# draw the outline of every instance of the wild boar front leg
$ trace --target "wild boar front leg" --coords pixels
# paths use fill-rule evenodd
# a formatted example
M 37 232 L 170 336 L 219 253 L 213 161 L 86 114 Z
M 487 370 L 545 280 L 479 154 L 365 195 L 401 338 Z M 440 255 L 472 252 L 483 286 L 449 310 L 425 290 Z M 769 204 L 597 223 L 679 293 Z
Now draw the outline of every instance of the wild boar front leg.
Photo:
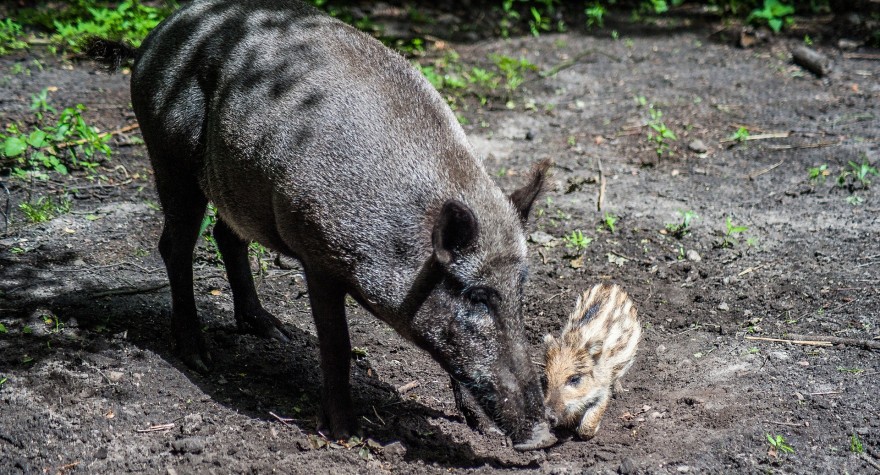
M 257 295 L 250 267 L 248 256 L 248 242 L 242 239 L 232 231 L 222 218 L 218 218 L 213 233 L 224 262 L 232 291 L 234 304 L 234 314 L 239 331 L 250 333 L 266 338 L 272 338 L 287 343 L 290 339 L 290 335 L 279 320 L 263 308 Z
M 306 275 L 310 302 L 320 344 L 320 362 L 323 378 L 322 393 L 322 416 L 318 429 L 333 439 L 345 439 L 358 433 L 358 427 L 352 405 L 350 383 L 350 368 L 351 346 L 345 312 L 345 292 L 342 285 L 330 278 L 326 278 L 315 272 L 310 272 L 307 268 Z
M 608 406 L 610 398 L 609 392 L 605 392 L 596 404 L 586 411 L 581 420 L 577 430 L 578 435 L 581 439 L 586 440 L 593 438 L 599 430 L 602 418 Z

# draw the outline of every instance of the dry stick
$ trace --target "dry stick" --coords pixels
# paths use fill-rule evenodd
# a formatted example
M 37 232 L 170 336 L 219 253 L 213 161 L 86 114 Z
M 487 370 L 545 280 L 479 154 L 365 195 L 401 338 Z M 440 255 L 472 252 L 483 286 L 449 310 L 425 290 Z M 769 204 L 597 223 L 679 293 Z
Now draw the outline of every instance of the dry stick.
M 92 294 L 92 298 L 97 298 L 111 296 L 128 295 L 153 292 L 154 291 L 159 290 L 169 285 L 168 281 L 160 284 L 156 284 L 148 287 L 127 287 L 98 292 Z
M 877 470 L 880 471 L 880 464 L 879 464 L 868 456 L 866 453 L 863 452 L 859 454 L 860 458 Z
M 420 386 L 420 382 L 418 381 L 413 381 L 411 382 L 403 385 L 397 388 L 397 392 L 402 395 L 419 386 Z
M 820 142 L 811 144 L 791 145 L 769 145 L 766 147 L 770 150 L 779 150 L 800 149 L 819 148 L 823 147 L 839 145 L 842 141 L 829 141 L 827 142 Z
M 175 424 L 173 423 L 167 423 L 169 424 L 153 425 L 146 429 L 139 429 L 135 432 L 142 433 L 147 433 L 161 431 L 170 430 L 174 428 Z
M 809 335 L 787 334 L 790 338 L 806 341 L 819 341 L 842 345 L 859 347 L 864 349 L 875 350 L 880 350 L 880 341 L 876 341 L 837 337 L 831 336 L 817 336 Z
M 788 138 L 791 133 L 789 132 L 773 132 L 775 133 L 770 133 L 750 135 L 744 138 L 744 140 L 749 141 L 770 139 L 781 138 Z M 723 144 L 737 142 L 742 139 L 724 139 L 719 142 Z
M 280 422 L 285 425 L 286 425 L 290 424 L 288 423 L 292 421 L 295 419 L 281 417 L 271 411 L 268 413 Z
M 103 138 L 107 136 L 112 136 L 121 134 L 139 128 L 139 124 L 135 123 L 110 132 L 98 134 L 98 138 Z M 81 139 L 79 140 L 62 143 L 55 146 L 57 149 L 61 149 L 84 144 L 90 141 L 86 139 Z
M 71 469 L 77 466 L 81 463 L 81 461 L 77 461 L 62 466 L 58 468 L 58 473 Z
M 780 165 L 784 163 L 785 159 L 784 159 L 771 166 L 766 168 L 750 174 L 746 176 L 749 180 L 753 180 L 757 177 L 761 175 L 765 174 L 780 166 Z
M 788 426 L 795 427 L 799 427 L 804 426 L 804 424 L 796 423 L 792 423 L 777 421 L 763 421 L 763 422 L 772 424 Z
M 604 172 L 602 165 L 601 159 L 597 159 L 598 166 L 599 170 L 599 182 L 600 184 L 598 197 L 597 202 L 597 211 L 601 211 L 603 206 L 606 188 L 607 181 L 605 177 Z
M 745 339 L 750 340 L 764 341 L 773 342 L 781 342 L 785 343 L 798 344 L 810 346 L 833 346 L 831 342 L 825 341 L 803 340 L 798 340 L 782 339 L 774 338 L 756 337 L 746 336 Z
M 808 393 L 808 395 L 812 396 L 833 395 L 841 394 L 844 392 L 842 391 L 826 391 L 824 392 L 820 392 Z
M 539 73 L 539 77 L 546 78 L 552 76 L 563 70 L 573 66 L 586 57 L 596 52 L 594 49 L 589 49 L 580 53 L 574 57 L 562 62 L 546 71 Z
M 378 413 L 374 405 L 372 407 L 374 411 L 374 413 L 378 419 L 382 424 L 382 426 L 385 426 L 386 424 L 384 420 Z
M 880 55 L 876 54 L 858 53 L 843 53 L 843 57 L 847 59 L 853 59 L 874 60 L 880 60 Z

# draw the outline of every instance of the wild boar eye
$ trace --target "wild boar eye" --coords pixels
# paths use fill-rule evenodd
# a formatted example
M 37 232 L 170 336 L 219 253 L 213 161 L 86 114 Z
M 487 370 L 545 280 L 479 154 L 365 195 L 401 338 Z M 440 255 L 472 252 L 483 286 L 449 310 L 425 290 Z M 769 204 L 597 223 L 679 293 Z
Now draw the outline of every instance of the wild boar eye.
M 494 311 L 500 298 L 497 293 L 497 292 L 492 289 L 482 287 L 478 287 L 468 290 L 465 296 L 476 306 L 484 306 L 487 311 Z
M 581 375 L 573 375 L 568 378 L 568 379 L 566 383 L 567 385 L 572 386 L 577 386 L 581 383 L 582 379 Z

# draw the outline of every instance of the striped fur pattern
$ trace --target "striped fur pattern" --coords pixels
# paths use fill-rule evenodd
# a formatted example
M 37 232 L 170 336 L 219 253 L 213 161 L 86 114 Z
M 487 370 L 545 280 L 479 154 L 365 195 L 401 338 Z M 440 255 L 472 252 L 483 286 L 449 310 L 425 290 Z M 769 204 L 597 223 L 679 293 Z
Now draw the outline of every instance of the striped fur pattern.
M 575 428 L 582 439 L 592 438 L 598 431 L 602 417 L 609 403 L 612 388 L 632 365 L 641 335 L 641 327 L 634 304 L 620 286 L 601 284 L 595 286 L 580 296 L 559 338 L 548 334 L 545 338 L 546 350 L 546 385 L 545 403 L 557 427 Z

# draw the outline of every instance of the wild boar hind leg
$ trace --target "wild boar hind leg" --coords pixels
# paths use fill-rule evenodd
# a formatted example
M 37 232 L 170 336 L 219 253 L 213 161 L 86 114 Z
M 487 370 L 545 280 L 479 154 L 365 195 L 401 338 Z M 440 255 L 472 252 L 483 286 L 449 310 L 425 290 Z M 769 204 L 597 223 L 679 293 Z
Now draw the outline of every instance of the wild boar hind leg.
M 215 239 L 225 265 L 233 296 L 235 320 L 240 331 L 267 338 L 272 338 L 282 342 L 288 342 L 291 336 L 279 320 L 263 308 L 257 295 L 250 267 L 248 256 L 248 242 L 236 235 L 222 218 L 218 218 L 213 231 Z
M 194 179 L 188 179 L 181 174 L 177 175 L 162 173 L 163 169 L 157 169 L 156 180 L 158 192 L 165 216 L 163 231 L 159 243 L 159 250 L 165 264 L 168 275 L 172 297 L 171 328 L 178 354 L 187 366 L 201 372 L 207 372 L 210 364 L 210 356 L 203 336 L 195 302 L 193 286 L 193 251 L 198 238 L 198 233 L 207 203 L 207 199 L 199 189 Z

